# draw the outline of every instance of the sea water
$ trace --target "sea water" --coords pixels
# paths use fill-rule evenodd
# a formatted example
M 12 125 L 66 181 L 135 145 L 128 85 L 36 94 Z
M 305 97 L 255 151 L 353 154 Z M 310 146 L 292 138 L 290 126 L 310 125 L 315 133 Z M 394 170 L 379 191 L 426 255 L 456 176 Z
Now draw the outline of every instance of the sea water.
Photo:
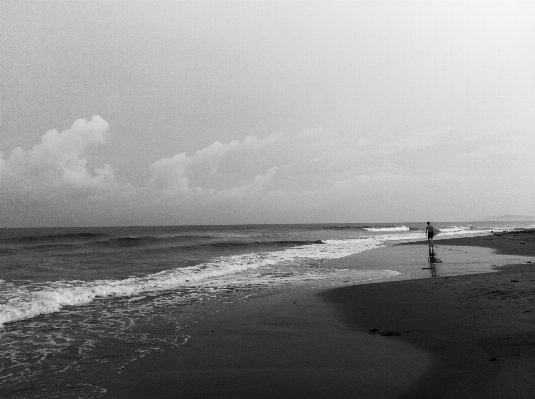
M 187 328 L 205 315 L 217 311 L 218 304 L 240 301 L 268 290 L 313 282 L 320 284 L 339 281 L 359 283 L 377 279 L 387 279 L 399 273 L 389 270 L 343 270 L 324 267 L 324 260 L 343 257 L 393 243 L 424 238 L 425 224 L 398 223 L 394 224 L 367 224 L 275 225 L 79 228 L 0 229 L 0 351 L 0 398 L 97 398 L 106 393 L 98 384 L 120 373 L 125 365 L 146 355 L 183 345 L 188 339 Z M 440 235 L 487 234 L 493 229 L 524 227 L 505 224 L 447 223 L 434 225 L 441 230 Z

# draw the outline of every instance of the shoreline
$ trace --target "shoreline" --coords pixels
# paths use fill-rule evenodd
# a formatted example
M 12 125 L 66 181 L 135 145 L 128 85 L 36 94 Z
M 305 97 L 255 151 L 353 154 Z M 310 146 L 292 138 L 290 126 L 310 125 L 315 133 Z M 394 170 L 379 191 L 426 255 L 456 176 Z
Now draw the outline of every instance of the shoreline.
M 535 240 L 535 229 L 524 229 L 520 230 L 497 232 L 493 232 L 489 235 L 474 236 L 466 237 L 440 238 L 434 241 L 440 244 L 444 241 L 447 245 L 458 246 L 475 246 L 493 249 L 497 254 L 525 256 L 535 256 L 535 246 L 533 241 Z M 399 245 L 411 245 L 411 243 L 405 243 Z
M 330 262 L 331 267 L 347 268 L 356 262 L 374 268 L 405 270 L 405 275 L 366 284 L 316 288 L 306 286 L 273 292 L 248 300 L 231 304 L 184 331 L 191 336 L 187 343 L 179 348 L 145 357 L 125 367 L 123 373 L 100 385 L 108 390 L 104 398 L 147 398 L 151 397 L 218 398 L 311 398 L 344 397 L 380 398 L 534 397 L 535 391 L 530 381 L 535 369 L 535 308 L 535 294 L 531 293 L 535 277 L 528 255 L 535 256 L 534 236 L 493 235 L 435 240 L 440 252 L 439 278 L 430 278 L 429 272 L 421 269 L 420 263 L 426 263 L 425 255 L 414 257 L 427 247 L 427 242 L 398 244 L 365 252 Z M 479 267 L 475 274 L 455 276 L 455 272 L 471 271 L 479 261 Z M 509 248 L 500 255 L 495 252 L 506 240 Z M 484 246 L 473 244 L 486 237 Z M 512 253 L 516 245 L 522 254 Z M 491 269 L 501 266 L 499 272 Z M 521 237 L 524 244 L 516 242 Z

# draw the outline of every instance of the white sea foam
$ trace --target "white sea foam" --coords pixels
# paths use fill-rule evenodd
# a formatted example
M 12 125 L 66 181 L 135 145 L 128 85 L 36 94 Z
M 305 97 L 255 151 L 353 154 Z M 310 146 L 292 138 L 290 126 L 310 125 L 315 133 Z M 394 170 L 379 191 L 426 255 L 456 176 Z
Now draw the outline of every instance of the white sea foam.
M 395 227 L 391 227 L 371 228 L 363 228 L 364 230 L 372 232 L 391 232 L 398 231 L 400 232 L 405 231 L 409 231 L 409 228 L 405 226 L 401 226 Z
M 449 226 L 447 227 L 442 227 L 439 229 L 437 229 L 440 236 L 453 236 L 470 235 L 474 235 L 489 234 L 491 230 L 481 229 L 477 228 L 473 226 Z
M 305 259 L 331 259 L 345 256 L 378 246 L 378 241 L 374 239 L 368 240 L 362 240 L 331 241 L 324 244 L 308 245 L 290 248 L 282 251 L 256 253 L 219 257 L 209 262 L 189 267 L 172 269 L 141 277 L 133 277 L 121 280 L 100 280 L 88 282 L 74 281 L 62 281 L 49 283 L 45 286 L 26 286 L 18 287 L 11 284 L 4 284 L 2 288 L 2 297 L 5 302 L 0 305 L 0 326 L 6 323 L 31 318 L 41 314 L 46 314 L 60 311 L 63 307 L 88 304 L 96 298 L 117 297 L 125 297 L 138 295 L 144 292 L 168 290 L 179 287 L 206 282 L 215 277 L 237 273 L 250 269 L 272 266 L 281 262 L 290 262 Z
M 63 307 L 87 304 L 97 298 L 134 296 L 145 292 L 169 290 L 183 286 L 206 282 L 215 277 L 233 274 L 248 270 L 269 267 L 282 262 L 288 263 L 305 260 L 334 259 L 380 246 L 380 241 L 376 238 L 351 240 L 329 240 L 323 244 L 307 245 L 295 247 L 280 251 L 255 253 L 222 257 L 216 258 L 209 262 L 189 267 L 172 269 L 141 277 L 135 277 L 119 280 L 100 280 L 88 282 L 76 281 L 62 281 L 49 283 L 45 286 L 25 286 L 19 287 L 9 284 L 4 284 L 2 288 L 2 296 L 5 302 L 0 305 L 0 325 L 10 322 L 31 318 L 41 314 L 46 314 L 60 311 Z
M 439 230 L 441 235 L 448 234 L 455 234 L 464 232 L 473 231 L 474 229 L 469 227 L 463 226 L 450 226 L 448 227 L 441 227 Z
M 388 234 L 373 237 L 345 240 L 327 240 L 322 244 L 317 244 L 298 246 L 279 251 L 254 253 L 219 257 L 207 262 L 194 266 L 171 269 L 141 277 L 134 277 L 118 280 L 99 280 L 86 282 L 77 280 L 52 282 L 43 284 L 18 286 L 8 283 L 0 282 L 0 326 L 6 323 L 27 319 L 39 315 L 57 312 L 66 306 L 76 306 L 90 303 L 97 298 L 137 296 L 147 292 L 165 291 L 200 284 L 208 285 L 216 278 L 223 276 L 228 277 L 254 269 L 272 268 L 276 265 L 302 264 L 311 261 L 339 258 L 382 246 L 385 241 L 421 239 L 424 235 L 420 233 Z M 460 233 L 451 231 L 451 234 Z

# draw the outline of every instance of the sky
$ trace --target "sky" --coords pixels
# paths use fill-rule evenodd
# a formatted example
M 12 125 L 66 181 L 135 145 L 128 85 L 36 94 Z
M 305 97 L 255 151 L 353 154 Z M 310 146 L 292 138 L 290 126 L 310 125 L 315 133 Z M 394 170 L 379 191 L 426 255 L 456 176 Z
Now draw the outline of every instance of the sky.
M 381 223 L 411 221 L 468 221 L 503 214 L 535 215 L 535 2 L 414 1 L 268 1 L 28 1 L 2 0 L 1 9 L 0 227 L 289 223 Z

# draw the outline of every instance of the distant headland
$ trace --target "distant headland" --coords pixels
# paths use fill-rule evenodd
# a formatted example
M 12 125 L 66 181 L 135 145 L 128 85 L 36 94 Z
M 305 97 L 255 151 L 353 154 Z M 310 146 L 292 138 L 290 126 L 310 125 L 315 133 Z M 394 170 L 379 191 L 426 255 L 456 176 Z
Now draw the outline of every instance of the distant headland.
M 508 215 L 494 216 L 489 217 L 482 219 L 480 220 L 482 221 L 535 221 L 535 216 L 516 215 L 506 214 Z

